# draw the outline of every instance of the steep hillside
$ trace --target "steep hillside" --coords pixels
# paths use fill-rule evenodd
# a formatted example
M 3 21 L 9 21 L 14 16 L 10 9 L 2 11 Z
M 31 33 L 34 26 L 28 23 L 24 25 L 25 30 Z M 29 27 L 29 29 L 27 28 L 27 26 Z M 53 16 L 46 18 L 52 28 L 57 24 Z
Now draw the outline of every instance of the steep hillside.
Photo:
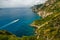
M 43 18 L 38 19 L 40 20 L 36 20 L 30 25 L 36 28 L 35 34 L 36 32 L 35 36 L 29 36 L 17 37 L 13 34 L 3 30 L 0 31 L 0 40 L 60 40 L 60 0 L 50 0 L 46 1 L 44 4 L 34 5 L 36 6 L 32 7 L 33 11 L 34 12 L 38 14 L 38 15 L 42 17 Z
M 34 13 L 35 12 L 40 16 L 42 16 L 42 18 L 38 20 L 35 20 L 31 25 L 35 27 L 36 27 L 36 33 L 35 31 L 37 39 L 42 40 L 60 40 L 60 0 L 49 0 L 47 1 L 45 2 L 47 3 L 42 4 L 39 6 L 40 5 L 35 5 L 33 8 Z
M 60 11 L 59 7 L 60 9 L 60 0 L 49 0 L 47 1 L 46 2 L 46 3 L 38 5 L 34 5 L 36 6 L 32 7 L 34 13 L 35 11 L 36 13 L 40 15 L 38 16 L 42 16 L 43 18 L 49 15 L 54 13 L 55 11 L 55 13 L 59 11 Z

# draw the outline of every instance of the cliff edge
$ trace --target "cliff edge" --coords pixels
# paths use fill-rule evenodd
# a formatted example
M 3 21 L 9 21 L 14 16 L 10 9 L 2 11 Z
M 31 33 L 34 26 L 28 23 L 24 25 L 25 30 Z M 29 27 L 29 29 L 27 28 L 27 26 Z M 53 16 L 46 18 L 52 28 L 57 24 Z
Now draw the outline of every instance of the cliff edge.
M 34 12 L 38 14 L 38 15 L 42 17 L 41 19 L 37 20 L 34 21 L 31 25 L 35 27 L 36 27 L 36 31 L 35 31 L 37 39 L 46 40 L 60 40 L 60 0 L 49 0 L 44 3 L 45 4 L 35 5 L 33 8 L 32 6 L 33 12 Z

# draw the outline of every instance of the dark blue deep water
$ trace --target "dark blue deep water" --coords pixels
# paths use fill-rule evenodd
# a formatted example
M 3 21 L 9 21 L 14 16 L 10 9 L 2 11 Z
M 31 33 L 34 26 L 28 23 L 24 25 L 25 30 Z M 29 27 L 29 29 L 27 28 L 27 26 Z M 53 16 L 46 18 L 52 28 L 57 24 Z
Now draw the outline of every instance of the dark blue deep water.
M 38 15 L 32 12 L 32 10 L 30 8 L 0 8 L 0 30 L 6 30 L 18 36 L 30 36 L 34 34 L 34 28 L 29 25 L 30 24 L 35 20 L 40 18 Z M 19 19 L 19 21 L 16 22 L 15 23 L 11 24 L 3 28 L 2 28 L 3 26 L 8 24 L 13 21 L 17 19 Z M 2 29 L 1 28 L 2 28 Z

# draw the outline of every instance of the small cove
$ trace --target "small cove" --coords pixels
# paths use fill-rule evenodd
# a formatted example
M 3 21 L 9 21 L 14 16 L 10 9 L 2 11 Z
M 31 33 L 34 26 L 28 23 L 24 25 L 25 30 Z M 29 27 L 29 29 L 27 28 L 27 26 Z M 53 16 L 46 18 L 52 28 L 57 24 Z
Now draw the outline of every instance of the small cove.
M 34 31 L 35 29 L 28 24 L 30 24 L 35 20 L 39 19 L 40 18 L 37 14 L 32 12 L 32 9 L 28 8 L 1 8 L 0 13 L 0 27 L 1 27 L 17 19 L 19 19 L 19 21 L 17 21 L 17 22 L 7 26 L 8 27 L 4 27 L 4 28 L 0 30 L 6 30 L 14 34 L 15 34 L 15 35 L 20 37 L 21 36 L 29 36 L 34 35 Z

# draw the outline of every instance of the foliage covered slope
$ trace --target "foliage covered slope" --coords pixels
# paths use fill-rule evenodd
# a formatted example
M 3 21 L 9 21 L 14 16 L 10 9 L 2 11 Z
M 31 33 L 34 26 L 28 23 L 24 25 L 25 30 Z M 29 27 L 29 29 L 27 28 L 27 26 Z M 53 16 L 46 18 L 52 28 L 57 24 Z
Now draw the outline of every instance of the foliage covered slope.
M 37 20 L 32 23 L 32 26 L 34 26 L 38 29 L 36 29 L 36 33 L 37 39 L 42 40 L 60 40 L 60 0 L 49 0 L 45 3 L 40 5 L 40 7 L 37 6 L 33 8 L 33 11 L 38 13 L 39 14 L 40 14 L 40 16 L 41 16 L 43 17 L 41 19 Z M 42 10 L 42 13 L 40 13 L 37 12 L 41 12 Z M 46 15 L 48 16 L 43 16 L 44 15 Z M 53 12 L 52 13 L 52 14 L 49 13 Z M 42 16 L 41 14 L 43 14 Z M 46 14 L 50 14 L 48 15 Z
M 40 14 L 38 15 L 43 17 L 38 20 L 35 20 L 32 24 L 32 26 L 36 27 L 36 29 L 35 34 L 36 32 L 35 36 L 30 36 L 16 37 L 15 35 L 3 30 L 0 31 L 0 40 L 60 40 L 60 0 L 50 0 L 46 1 L 46 3 L 37 5 L 36 4 L 33 8 L 33 12 L 38 13 L 36 14 Z M 53 14 L 50 14 L 51 13 Z M 48 16 L 48 14 L 49 14 L 49 15 Z
M 35 40 L 37 39 L 33 36 L 28 36 L 18 37 L 11 33 L 4 30 L 0 30 L 0 40 Z

